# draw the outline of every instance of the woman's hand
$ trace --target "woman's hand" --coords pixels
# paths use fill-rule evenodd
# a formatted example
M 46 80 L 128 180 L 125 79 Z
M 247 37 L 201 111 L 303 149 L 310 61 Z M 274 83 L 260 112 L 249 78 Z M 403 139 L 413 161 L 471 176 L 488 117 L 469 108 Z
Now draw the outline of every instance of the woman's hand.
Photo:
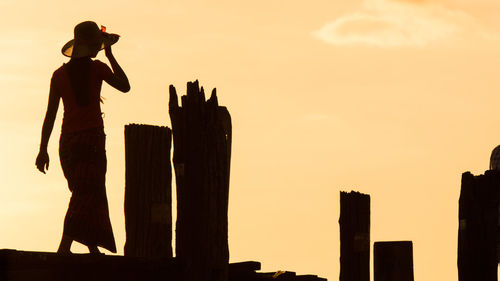
M 39 153 L 36 159 L 36 166 L 39 171 L 45 174 L 45 169 L 47 169 L 48 171 L 49 165 L 49 156 L 46 149 L 41 148 Z
M 111 56 L 113 56 L 111 48 L 111 46 L 109 46 L 104 49 L 105 51 L 105 56 L 109 58 Z
M 111 41 L 115 43 L 119 40 L 120 36 L 116 34 L 107 34 L 111 39 Z M 113 56 L 111 49 L 111 45 L 110 45 L 105 48 L 105 55 L 106 57 Z
M 123 70 L 118 63 L 114 57 L 111 50 L 111 46 L 105 47 L 105 54 L 109 61 L 111 65 L 113 71 L 113 75 L 106 79 L 105 81 L 110 85 L 116 89 L 124 93 L 128 92 L 130 89 L 130 85 L 127 77 Z M 114 38 L 112 39 L 117 41 L 119 39 L 119 35 L 113 34 L 108 34 Z

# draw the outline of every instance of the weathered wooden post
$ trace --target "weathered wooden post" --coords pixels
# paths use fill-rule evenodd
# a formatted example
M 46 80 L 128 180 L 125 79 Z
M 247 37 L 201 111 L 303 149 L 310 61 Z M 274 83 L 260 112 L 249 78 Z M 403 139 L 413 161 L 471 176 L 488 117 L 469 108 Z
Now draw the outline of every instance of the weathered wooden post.
M 171 203 L 171 182 L 172 176 L 170 160 L 171 138 L 171 130 L 167 127 L 163 127 L 147 125 L 137 125 L 133 124 L 125 126 L 125 153 L 126 171 L 125 202 L 124 206 L 125 212 L 126 241 L 124 249 L 125 256 L 144 257 L 172 257 L 172 226 Z
M 369 271 L 370 251 L 370 196 L 362 193 L 351 191 L 350 193 L 340 192 L 340 217 L 339 221 L 340 227 L 340 239 L 341 243 L 340 256 L 340 281 L 370 281 Z
M 187 95 L 182 96 L 180 108 L 175 87 L 170 86 L 170 96 L 169 109 L 173 131 L 174 151 L 173 159 L 177 188 L 176 256 L 180 263 L 184 265 L 184 272 L 185 280 L 194 281 L 227 281 L 229 255 L 227 235 L 228 228 L 227 222 L 231 141 L 231 118 L 226 108 L 218 105 L 215 88 L 210 98 L 206 102 L 203 88 L 199 89 L 198 81 L 187 84 Z
M 499 228 L 499 205 L 500 183 L 500 172 L 495 170 L 486 171 L 484 175 L 475 176 L 468 172 L 462 174 L 461 192 L 459 202 L 459 222 L 458 245 L 458 264 L 459 281 L 474 281 L 478 280 L 487 281 L 497 281 L 497 251 Z
M 413 252 L 412 241 L 392 241 L 388 242 L 374 242 L 374 281 L 414 281 L 413 262 Z

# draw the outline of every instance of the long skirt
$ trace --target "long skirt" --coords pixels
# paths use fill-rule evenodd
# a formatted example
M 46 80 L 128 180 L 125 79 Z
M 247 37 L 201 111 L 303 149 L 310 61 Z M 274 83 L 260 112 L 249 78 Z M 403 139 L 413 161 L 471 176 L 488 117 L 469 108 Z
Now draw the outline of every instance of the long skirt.
M 106 195 L 105 178 L 107 163 L 105 147 L 105 135 L 102 127 L 73 133 L 62 133 L 60 138 L 59 153 L 61 165 L 65 176 L 68 182 L 68 187 L 72 193 L 68 209 L 65 217 L 63 234 L 69 237 L 73 240 L 89 246 L 100 246 L 116 254 L 116 247 L 109 215 L 108 204 Z

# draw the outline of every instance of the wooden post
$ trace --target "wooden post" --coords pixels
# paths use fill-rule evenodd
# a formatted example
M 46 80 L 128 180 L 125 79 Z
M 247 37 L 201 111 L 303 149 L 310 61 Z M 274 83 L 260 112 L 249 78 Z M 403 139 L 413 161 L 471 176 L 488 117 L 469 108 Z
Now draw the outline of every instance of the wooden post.
M 191 281 L 227 281 L 229 255 L 227 231 L 227 222 L 231 141 L 231 118 L 226 108 L 218 106 L 215 88 L 209 100 L 205 101 L 204 88 L 199 89 L 198 81 L 187 83 L 187 95 L 182 96 L 180 108 L 175 87 L 170 86 L 170 96 L 169 109 L 173 131 L 174 151 L 173 159 L 177 188 L 176 256 L 185 268 L 185 279 Z
M 370 196 L 368 195 L 352 191 L 352 193 L 340 192 L 340 234 L 341 248 L 340 253 L 340 281 L 370 281 L 369 269 L 370 245 Z
M 459 277 L 459 281 L 474 281 L 478 280 L 487 281 L 497 281 L 497 251 L 499 228 L 499 216 L 500 172 L 491 170 L 486 171 L 484 175 L 475 176 L 468 172 L 462 174 L 461 192 L 459 202 L 459 222 L 458 245 L 458 258 L 457 262 Z
M 126 171 L 125 202 L 124 206 L 125 212 L 126 241 L 124 249 L 125 256 L 140 257 L 172 257 L 172 226 L 171 203 L 171 182 L 172 176 L 170 160 L 171 138 L 171 130 L 167 127 L 162 127 L 147 125 L 137 125 L 133 124 L 125 126 L 125 153 Z
M 395 241 L 391 242 L 374 242 L 374 281 L 414 281 L 413 264 L 413 256 L 412 241 Z

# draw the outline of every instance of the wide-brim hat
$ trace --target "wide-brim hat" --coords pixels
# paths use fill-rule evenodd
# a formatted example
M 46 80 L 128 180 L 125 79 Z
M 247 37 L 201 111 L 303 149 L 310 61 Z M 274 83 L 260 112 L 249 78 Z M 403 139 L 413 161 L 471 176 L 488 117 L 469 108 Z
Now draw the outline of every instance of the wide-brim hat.
M 119 35 L 105 32 L 105 27 L 101 26 L 100 29 L 95 22 L 89 21 L 85 21 L 75 26 L 74 31 L 74 38 L 65 44 L 62 48 L 62 54 L 68 57 L 75 58 L 79 58 L 89 56 L 103 49 L 116 43 L 119 39 Z

